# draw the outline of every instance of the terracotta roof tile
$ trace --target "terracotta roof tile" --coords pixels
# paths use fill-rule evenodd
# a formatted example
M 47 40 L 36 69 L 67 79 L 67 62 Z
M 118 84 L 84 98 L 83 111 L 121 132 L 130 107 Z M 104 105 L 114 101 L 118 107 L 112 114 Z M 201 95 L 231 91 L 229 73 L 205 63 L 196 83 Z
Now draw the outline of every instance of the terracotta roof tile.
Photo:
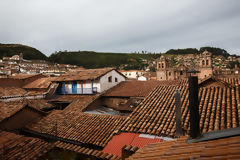
M 11 160 L 20 159 L 18 160 L 33 159 L 38 158 L 54 147 L 54 145 L 37 138 L 27 137 L 8 132 L 2 131 L 0 131 L 0 159 L 4 160 L 8 160 L 13 159 Z
M 237 86 L 235 85 L 240 85 L 240 77 L 234 76 L 236 77 L 227 76 L 225 77 L 218 78 L 228 83 Z
M 176 89 L 181 89 L 182 115 L 182 121 L 183 129 L 188 132 L 189 130 L 188 91 L 187 86 L 158 86 L 155 90 L 151 92 L 135 110 L 131 114 L 124 123 L 120 131 L 126 132 L 147 133 L 147 134 L 160 135 L 170 136 L 174 137 L 176 128 L 175 119 L 175 106 L 174 93 Z M 199 101 L 200 123 L 200 128 L 202 132 L 205 132 L 230 128 L 237 127 L 240 125 L 240 115 L 239 94 L 240 90 L 238 86 L 230 88 L 228 87 L 216 87 L 200 88 L 199 93 Z
M 54 107 L 53 105 L 47 102 L 47 100 L 43 99 L 38 99 L 34 100 L 27 100 L 27 103 L 31 106 L 37 109 L 41 110 L 48 109 Z
M 24 86 L 23 87 L 23 88 L 28 89 L 39 89 L 44 88 L 42 89 L 46 88 L 45 89 L 49 87 L 52 82 L 53 81 L 57 78 L 54 77 L 48 77 L 44 78 L 40 78 L 32 82 L 27 84 Z
M 103 96 L 112 97 L 146 97 L 153 89 L 159 85 L 178 85 L 182 82 L 180 81 L 159 81 L 152 80 L 148 81 L 126 81 L 122 82 L 116 86 L 106 92 Z
M 111 140 L 106 146 L 103 150 L 103 152 L 107 153 L 111 153 L 115 155 L 121 156 L 122 154 L 122 148 L 125 147 L 125 150 L 132 150 L 136 151 L 139 148 L 141 148 L 150 143 L 154 143 L 163 141 L 163 139 L 157 138 L 151 138 L 141 137 L 140 134 L 136 133 L 121 133 L 118 135 L 114 135 L 114 136 Z M 126 144 L 129 147 L 127 148 L 126 149 Z M 135 147 L 132 147 L 133 146 Z
M 10 102 L 6 103 L 1 102 L 0 105 L 0 122 L 5 119 L 11 116 L 24 107 L 25 103 L 14 102 Z
M 17 74 L 19 75 L 12 76 L 9 78 L 16 79 L 25 79 L 33 77 L 38 75 L 42 75 L 40 74 Z
M 138 150 L 137 152 L 127 159 L 137 159 L 141 160 L 152 159 L 167 159 L 165 160 L 174 159 L 229 159 L 233 158 L 238 159 L 240 158 L 240 151 L 239 153 L 240 145 L 240 136 L 235 136 L 237 137 L 224 138 L 216 140 L 207 141 L 196 143 L 186 143 L 186 136 L 185 138 L 181 138 L 177 140 L 166 142 L 150 144 L 143 148 Z
M 81 70 L 74 72 L 68 72 L 68 74 L 63 75 L 60 77 L 55 79 L 55 81 L 66 81 L 83 80 L 91 80 L 96 79 L 100 77 L 113 70 L 115 69 L 112 68 L 103 68 L 99 69 L 89 69 Z
M 58 141 L 54 143 L 57 148 L 61 148 L 67 150 L 76 152 L 81 154 L 85 154 L 91 157 L 97 158 L 99 159 L 104 153 L 102 151 L 98 150 L 85 147 L 72 144 L 62 142 Z M 110 160 L 119 159 L 121 158 L 117 156 L 113 156 L 112 154 L 106 154 L 105 157 L 105 159 Z
M 118 116 L 104 115 L 93 115 L 75 111 L 71 110 L 65 111 L 53 112 L 36 123 L 30 125 L 26 128 L 37 132 L 49 134 L 63 138 L 79 142 L 86 144 L 92 144 L 97 146 L 104 147 L 112 137 L 114 132 L 113 131 L 119 128 L 122 123 L 125 119 L 125 117 Z
M 5 96 L 24 96 L 27 92 L 27 91 L 21 88 L 15 87 L 0 87 L 0 97 Z

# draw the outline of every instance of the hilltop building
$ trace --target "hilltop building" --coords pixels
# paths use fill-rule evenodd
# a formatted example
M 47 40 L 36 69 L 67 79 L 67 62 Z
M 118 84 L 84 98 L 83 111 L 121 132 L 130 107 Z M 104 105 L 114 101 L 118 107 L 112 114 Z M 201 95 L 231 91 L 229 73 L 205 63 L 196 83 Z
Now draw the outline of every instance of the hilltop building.
M 186 79 L 187 77 L 187 72 L 188 70 L 193 68 L 196 70 L 200 71 L 200 73 L 196 73 L 200 80 L 209 76 L 213 75 L 212 57 L 212 53 L 208 52 L 209 51 L 204 51 L 199 57 L 198 59 L 199 61 L 197 66 L 193 64 L 191 66 L 187 66 L 183 63 L 181 63 L 175 66 L 173 66 L 170 60 L 163 56 L 160 57 L 157 62 L 157 80 L 173 80 Z

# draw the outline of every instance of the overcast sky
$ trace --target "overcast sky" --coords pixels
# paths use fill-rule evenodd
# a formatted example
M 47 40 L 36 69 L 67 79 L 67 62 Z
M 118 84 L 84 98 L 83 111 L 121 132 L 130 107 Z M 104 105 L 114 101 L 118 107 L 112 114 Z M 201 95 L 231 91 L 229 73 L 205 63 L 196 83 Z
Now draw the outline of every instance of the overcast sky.
M 230 53 L 240 55 L 240 0 L 0 0 L 0 43 L 19 43 L 35 47 L 47 55 L 60 50 L 70 50 L 68 51 L 84 50 L 114 52 L 130 52 L 146 50 L 152 52 L 164 52 L 169 49 L 184 48 L 199 48 L 203 46 L 210 46 L 224 48 Z

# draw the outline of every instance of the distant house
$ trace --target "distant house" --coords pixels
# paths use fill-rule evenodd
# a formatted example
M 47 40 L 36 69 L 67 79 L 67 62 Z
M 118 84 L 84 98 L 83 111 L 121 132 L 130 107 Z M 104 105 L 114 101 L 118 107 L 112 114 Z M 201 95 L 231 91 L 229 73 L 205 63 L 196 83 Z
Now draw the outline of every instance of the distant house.
M 137 80 L 142 81 L 146 81 L 148 79 L 144 76 L 141 76 L 137 78 Z
M 3 57 L 3 61 L 10 61 L 8 60 L 12 61 L 10 60 L 15 61 L 22 61 L 23 59 L 23 54 L 21 53 L 18 55 L 14 55 L 11 57 Z
M 102 69 L 90 69 L 82 70 L 75 72 L 73 72 L 63 75 L 55 80 L 59 85 L 57 91 L 58 94 L 91 94 L 100 93 L 107 90 L 112 87 L 121 82 L 126 80 L 126 77 L 116 70 L 111 68 L 104 68 Z
M 121 70 L 118 72 L 120 72 L 128 78 L 131 79 L 136 79 L 141 76 L 144 75 L 145 71 L 139 70 Z

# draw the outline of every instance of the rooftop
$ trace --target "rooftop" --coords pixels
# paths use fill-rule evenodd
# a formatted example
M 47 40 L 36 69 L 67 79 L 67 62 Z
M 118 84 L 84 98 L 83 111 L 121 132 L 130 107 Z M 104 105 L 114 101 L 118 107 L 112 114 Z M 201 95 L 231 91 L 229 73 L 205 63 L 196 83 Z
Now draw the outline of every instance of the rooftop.
M 110 97 L 145 97 L 156 87 L 160 85 L 180 85 L 181 81 L 159 81 L 151 80 L 149 81 L 125 81 L 120 83 L 116 86 L 108 90 L 103 96 Z
M 130 132 L 150 134 L 154 135 L 175 137 L 176 128 L 175 117 L 175 106 L 174 93 L 176 89 L 180 89 L 181 93 L 181 100 L 182 104 L 181 108 L 182 112 L 182 128 L 186 131 L 184 132 L 189 132 L 190 127 L 188 104 L 189 106 L 188 95 L 188 86 L 158 86 L 143 101 L 131 114 L 124 123 L 120 131 L 126 132 Z M 228 87 L 203 87 L 199 89 L 199 103 L 200 125 L 200 129 L 203 133 L 206 132 L 238 127 L 240 124 L 240 106 L 237 104 L 240 104 L 240 91 L 238 86 L 230 88 Z
M 240 159 L 240 136 L 234 136 L 236 137 L 231 137 L 214 140 L 201 142 L 197 143 L 186 143 L 186 141 L 187 137 L 183 137 L 179 139 L 173 141 L 167 142 L 158 143 L 150 144 L 143 148 L 138 150 L 135 154 L 128 158 L 129 160 L 134 159 L 145 160 L 149 159 L 154 160 L 162 159 L 166 160 L 179 159 Z
M 39 121 L 26 127 L 30 130 L 43 134 L 48 134 L 62 138 L 67 139 L 86 144 L 89 144 L 101 147 L 104 147 L 109 141 L 112 137 L 114 133 L 113 131 L 119 128 L 122 123 L 126 118 L 125 117 L 108 115 L 99 115 L 83 113 L 79 113 L 72 111 L 65 113 L 62 111 L 54 111 L 47 116 L 43 118 Z
M 89 69 L 81 70 L 74 72 L 68 72 L 68 74 L 65 74 L 58 78 L 57 77 L 55 81 L 67 81 L 84 80 L 93 80 L 99 78 L 109 72 L 115 69 L 111 68 L 102 68 L 100 69 Z
M 52 82 L 53 81 L 57 78 L 53 77 L 47 77 L 45 78 L 40 78 L 32 82 L 27 84 L 24 86 L 23 87 L 23 88 L 28 89 L 38 88 L 41 89 L 41 88 L 45 89 L 49 87 Z
M 38 75 L 42 75 L 40 74 L 17 74 L 19 75 L 11 76 L 8 78 L 17 79 L 25 79 L 33 77 Z
M 27 92 L 27 91 L 21 88 L 17 87 L 0 87 L 0 97 L 7 96 L 24 96 Z
M 16 159 L 20 160 L 33 159 L 38 158 L 54 147 L 54 145 L 37 138 L 27 137 L 8 132 L 2 131 L 0 131 L 0 158 L 3 160 L 12 160 Z

